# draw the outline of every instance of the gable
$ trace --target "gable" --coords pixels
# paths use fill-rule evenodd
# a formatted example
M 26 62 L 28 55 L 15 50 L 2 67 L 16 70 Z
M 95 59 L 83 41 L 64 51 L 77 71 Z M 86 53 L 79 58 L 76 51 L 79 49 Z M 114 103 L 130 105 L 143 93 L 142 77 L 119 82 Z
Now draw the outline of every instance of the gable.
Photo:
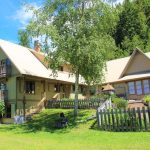
M 10 59 L 11 65 L 11 75 L 16 75 L 20 74 L 16 67 L 14 65 L 11 61 Z M 7 57 L 7 56 L 0 47 L 0 61 L 4 60 L 8 58 L 9 59 L 9 57 Z
M 131 75 L 139 73 L 149 72 L 150 70 L 150 59 L 143 53 L 139 50 L 135 50 L 133 54 L 132 54 L 130 59 L 127 64 L 120 77 L 127 76 L 127 75 Z
M 15 67 L 19 74 L 42 78 L 55 80 L 67 82 L 74 83 L 75 79 L 75 77 L 74 75 L 70 75 L 70 73 L 64 72 L 57 71 L 57 76 L 53 76 L 53 72 L 51 69 L 45 68 L 47 67 L 40 62 L 45 58 L 43 57 L 39 57 L 39 54 L 36 58 L 35 56 L 28 48 L 15 44 L 0 39 L 0 50 L 5 54 L 6 58 L 10 58 L 9 59 L 12 63 L 14 67 Z M 79 84 L 84 84 L 85 82 L 84 80 L 80 75 L 79 80 Z M 38 56 L 39 58 L 39 59 L 37 58 Z M 41 59 L 41 61 L 38 60 Z

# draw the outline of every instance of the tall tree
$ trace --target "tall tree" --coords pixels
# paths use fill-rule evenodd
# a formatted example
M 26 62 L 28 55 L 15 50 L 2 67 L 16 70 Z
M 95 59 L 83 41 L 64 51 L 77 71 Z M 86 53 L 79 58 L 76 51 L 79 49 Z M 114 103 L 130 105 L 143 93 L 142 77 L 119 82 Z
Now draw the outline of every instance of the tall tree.
M 147 51 L 146 48 L 148 44 L 149 38 L 149 15 L 148 15 L 150 11 L 149 12 L 150 1 L 148 0 L 132 0 L 134 1 L 129 0 L 125 0 L 122 7 L 122 11 L 119 16 L 119 20 L 116 28 L 115 39 L 117 46 L 121 48 L 123 53 L 124 53 L 124 56 L 128 55 L 132 52 L 135 47 L 139 47 L 143 49 L 145 51 Z
M 85 79 L 86 83 L 89 85 L 102 81 L 105 66 L 105 62 L 107 58 L 105 54 L 111 52 L 116 48 L 114 41 L 108 34 L 110 29 L 106 23 L 107 18 L 108 14 L 112 15 L 112 11 L 109 5 L 105 4 L 99 0 L 54 0 L 56 1 L 51 0 L 47 0 L 43 7 L 36 11 L 34 17 L 28 26 L 27 30 L 29 31 L 32 36 L 44 35 L 46 43 L 46 47 L 53 50 L 48 51 L 48 60 L 52 59 L 49 66 L 55 70 L 59 67 L 61 63 L 68 62 L 72 65 L 72 71 L 75 75 L 75 116 L 77 115 L 78 101 L 78 95 L 79 75 L 82 75 Z M 48 38 L 52 42 L 48 46 Z M 110 18 L 109 22 L 114 18 Z
M 25 30 L 19 30 L 18 33 L 19 44 L 26 47 L 30 48 L 30 40 L 28 32 Z

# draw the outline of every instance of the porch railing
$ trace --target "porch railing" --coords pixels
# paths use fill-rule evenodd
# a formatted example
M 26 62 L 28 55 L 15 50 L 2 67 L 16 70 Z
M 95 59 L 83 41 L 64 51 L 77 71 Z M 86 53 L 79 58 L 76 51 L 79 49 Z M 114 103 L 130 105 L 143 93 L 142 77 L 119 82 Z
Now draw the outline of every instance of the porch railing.
M 93 108 L 91 109 L 96 109 L 101 106 L 104 102 L 106 100 L 98 99 L 82 99 L 78 100 L 78 108 L 81 109 L 89 109 Z M 70 108 L 74 108 L 75 104 L 74 105 L 75 101 L 73 100 L 48 100 L 47 104 L 47 108 L 66 108 L 66 109 Z

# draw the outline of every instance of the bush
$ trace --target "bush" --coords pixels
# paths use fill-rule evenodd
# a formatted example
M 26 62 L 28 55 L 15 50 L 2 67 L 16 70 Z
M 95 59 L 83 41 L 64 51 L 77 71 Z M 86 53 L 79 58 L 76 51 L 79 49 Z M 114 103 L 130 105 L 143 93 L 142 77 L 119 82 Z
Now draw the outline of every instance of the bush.
M 124 108 L 124 110 L 127 106 L 127 101 L 121 98 L 115 97 L 114 96 L 112 100 L 115 105 L 118 109 L 120 108 Z
M 0 100 L 0 116 L 2 116 L 2 118 L 5 112 L 5 106 L 4 101 Z
M 107 94 L 102 93 L 100 94 L 91 96 L 90 98 L 93 99 L 98 99 L 107 100 L 110 96 Z
M 144 96 L 143 100 L 145 101 L 143 102 L 150 102 L 150 95 L 145 95 L 147 96 Z
M 60 100 L 67 101 L 73 100 L 71 101 L 75 100 L 71 98 L 64 98 L 66 97 L 63 98 Z

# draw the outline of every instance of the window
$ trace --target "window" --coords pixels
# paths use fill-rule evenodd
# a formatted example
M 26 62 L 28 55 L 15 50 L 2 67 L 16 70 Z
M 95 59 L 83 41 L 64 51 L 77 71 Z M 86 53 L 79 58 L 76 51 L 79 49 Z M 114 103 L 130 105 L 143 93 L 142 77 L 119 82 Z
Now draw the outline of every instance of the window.
M 31 94 L 35 94 L 35 82 L 33 81 L 26 81 L 26 85 L 25 89 L 26 93 Z
M 128 85 L 129 90 L 129 94 L 135 94 L 135 91 L 134 82 L 129 82 Z
M 143 80 L 143 81 L 144 94 L 149 94 L 150 93 L 150 89 L 149 82 L 148 80 Z
M 74 94 L 75 90 L 75 85 L 72 85 L 72 91 Z
M 64 70 L 63 66 L 59 66 L 58 70 L 60 71 L 64 71 Z
M 80 88 L 80 92 L 83 93 L 84 92 L 84 88 L 81 84 Z
M 54 87 L 55 92 L 60 92 L 60 84 L 56 84 Z
M 137 95 L 141 95 L 142 93 L 142 88 L 141 81 L 136 81 L 136 87 Z
M 64 71 L 63 66 L 61 66 L 60 69 L 60 71 Z

